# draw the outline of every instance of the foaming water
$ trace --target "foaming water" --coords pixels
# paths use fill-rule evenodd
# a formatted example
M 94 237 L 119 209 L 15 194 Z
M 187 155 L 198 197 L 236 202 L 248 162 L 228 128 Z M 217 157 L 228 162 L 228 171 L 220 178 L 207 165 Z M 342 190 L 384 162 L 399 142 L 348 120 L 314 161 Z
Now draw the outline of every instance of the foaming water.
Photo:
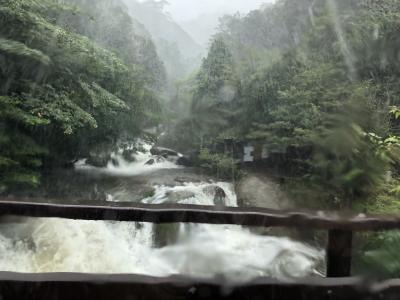
M 58 219 L 21 219 L 3 220 L 0 230 L 0 269 L 4 271 L 31 272 L 76 272 L 99 273 L 131 273 L 158 276 L 181 274 L 209 278 L 216 276 L 223 276 L 232 281 L 246 281 L 259 276 L 267 276 L 279 278 L 303 277 L 313 275 L 321 275 L 317 270 L 324 259 L 324 251 L 286 238 L 258 235 L 241 226 L 225 225 L 183 224 L 168 227 L 168 233 L 177 236 L 176 241 L 160 248 L 155 247 L 159 225 L 142 223 L 91 221 L 78 221 Z M 154 196 L 142 200 L 146 203 L 152 204 L 165 203 L 174 203 L 204 205 L 215 205 L 216 189 L 224 190 L 224 205 L 236 207 L 237 201 L 233 185 L 226 182 L 188 182 L 178 186 L 155 186 Z M 90 168 L 91 172 L 110 172 L 110 174 L 133 175 L 148 173 L 148 168 L 137 170 L 138 166 L 150 157 L 148 153 L 140 153 L 133 164 L 119 164 L 119 167 L 109 166 L 105 169 Z M 89 168 L 82 161 L 76 168 Z
M 323 253 L 309 246 L 283 238 L 254 235 L 238 226 L 228 226 L 194 225 L 187 230 L 181 230 L 181 241 L 176 244 L 159 249 L 152 248 L 152 234 L 153 226 L 149 224 L 119 223 L 87 221 L 75 221 L 55 219 L 27 219 L 25 224 L 33 230 L 28 240 L 24 240 L 20 237 L 7 238 L 0 234 L 0 248 L 2 252 L 0 263 L 2 271 L 35 272 L 78 272 L 101 273 L 132 273 L 156 276 L 165 276 L 173 274 L 182 274 L 208 278 L 217 275 L 224 275 L 235 281 L 245 281 L 260 276 L 269 276 L 277 278 L 302 277 L 317 274 L 316 268 L 318 261 L 323 260 Z
M 323 259 L 323 253 L 311 247 L 287 239 L 267 236 L 260 236 L 253 234 L 239 226 L 226 226 L 194 225 L 187 239 L 182 243 L 159 250 L 160 254 L 169 264 L 170 269 L 177 273 L 203 277 L 209 277 L 213 275 L 222 275 L 234 281 L 246 281 L 261 276 L 267 276 L 277 278 L 284 278 L 303 277 L 317 275 L 317 261 Z
M 205 182 L 196 183 L 188 182 L 178 186 L 171 187 L 169 186 L 156 186 L 155 195 L 142 201 L 145 203 L 154 204 L 159 204 L 167 202 L 173 202 L 183 204 L 206 205 L 210 206 L 215 205 L 214 200 L 214 193 L 212 192 L 213 188 L 218 187 L 223 189 L 226 195 L 225 202 L 225 206 L 237 207 L 237 198 L 232 184 L 225 182 L 217 182 L 213 183 Z
M 154 157 L 150 152 L 152 146 L 151 144 L 139 141 L 138 144 L 142 150 L 138 151 L 134 156 L 135 161 L 131 162 L 126 161 L 123 157 L 121 150 L 111 155 L 112 160 L 110 160 L 105 168 L 100 168 L 92 166 L 86 164 L 87 159 L 82 159 L 78 161 L 75 165 L 75 169 L 78 171 L 94 172 L 117 176 L 137 176 L 154 172 L 158 170 L 165 169 L 177 169 L 181 167 L 176 164 L 174 159 L 166 160 L 151 165 L 146 163 Z

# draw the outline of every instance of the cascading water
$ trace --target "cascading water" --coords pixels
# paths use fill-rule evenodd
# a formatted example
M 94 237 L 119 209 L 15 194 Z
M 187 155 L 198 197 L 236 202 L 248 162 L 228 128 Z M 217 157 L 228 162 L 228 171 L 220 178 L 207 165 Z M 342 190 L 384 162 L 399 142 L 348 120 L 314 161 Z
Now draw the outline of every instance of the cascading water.
M 244 281 L 260 276 L 269 276 L 277 278 L 300 277 L 321 274 L 316 270 L 324 258 L 323 251 L 287 238 L 257 235 L 240 226 L 225 225 L 183 224 L 169 228 L 169 233 L 176 236 L 175 242 L 160 248 L 155 247 L 154 241 L 157 237 L 157 225 L 146 223 L 91 221 L 79 221 L 56 219 L 20 219 L 3 220 L 0 230 L 0 269 L 4 271 L 31 272 L 78 272 L 101 273 L 132 273 L 156 276 L 165 276 L 173 274 L 182 274 L 200 277 L 226 276 L 229 280 Z M 215 205 L 217 190 L 224 190 L 224 206 L 237 206 L 236 196 L 232 184 L 224 182 L 188 182 L 176 186 L 156 185 L 154 195 L 141 200 L 146 203 L 155 204 L 169 202 L 186 204 Z M 81 162 L 77 166 L 77 171 L 99 172 L 121 176 L 137 176 L 144 173 L 155 172 L 160 169 L 179 168 L 176 164 L 167 161 L 152 165 L 145 165 L 146 160 L 151 159 L 148 146 L 145 152 L 138 154 L 134 163 L 126 163 L 119 154 L 115 154 L 114 158 L 118 159 L 118 164 L 109 164 L 107 168 L 101 169 L 90 167 Z M 117 201 L 111 193 L 107 198 L 112 201 Z
M 138 144 L 142 150 L 137 152 L 134 157 L 135 158 L 133 162 L 129 162 L 124 159 L 122 155 L 122 151 L 120 151 L 111 155 L 112 159 L 108 164 L 106 168 L 97 168 L 86 164 L 86 159 L 80 160 L 74 167 L 79 171 L 93 171 L 106 174 L 117 176 L 136 176 L 145 174 L 153 172 L 158 170 L 165 169 L 175 169 L 180 167 L 174 163 L 174 160 L 164 160 L 155 164 L 145 164 L 154 157 L 150 154 L 150 150 L 152 147 L 150 144 L 139 141 Z

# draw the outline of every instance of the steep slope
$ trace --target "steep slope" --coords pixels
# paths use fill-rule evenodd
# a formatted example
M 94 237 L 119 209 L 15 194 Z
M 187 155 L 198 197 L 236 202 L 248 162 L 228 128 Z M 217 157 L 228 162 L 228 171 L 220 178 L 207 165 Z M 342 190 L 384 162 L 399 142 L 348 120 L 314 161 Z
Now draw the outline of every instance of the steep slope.
M 124 0 L 125 4 L 129 7 L 130 14 L 141 23 L 142 23 L 151 35 L 153 40 L 157 47 L 157 51 L 166 66 L 167 71 L 170 77 L 174 79 L 181 77 L 185 75 L 199 65 L 204 50 L 199 44 L 194 41 L 192 37 L 168 16 L 164 11 L 164 7 L 165 3 L 153 1 L 139 2 L 135 0 Z
M 210 39 L 217 31 L 219 24 L 219 19 L 222 15 L 218 13 L 213 14 L 203 14 L 196 18 L 190 20 L 184 21 L 180 23 L 183 29 L 191 35 L 202 47 L 206 49 L 208 47 Z

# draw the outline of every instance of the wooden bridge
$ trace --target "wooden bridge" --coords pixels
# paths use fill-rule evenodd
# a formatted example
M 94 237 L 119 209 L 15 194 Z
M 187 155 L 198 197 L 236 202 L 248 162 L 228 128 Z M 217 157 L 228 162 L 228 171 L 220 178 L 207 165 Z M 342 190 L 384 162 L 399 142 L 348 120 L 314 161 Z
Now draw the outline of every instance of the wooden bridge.
M 242 285 L 233 285 L 221 279 L 204 280 L 179 276 L 163 278 L 135 275 L 119 275 L 83 274 L 68 273 L 26 274 L 6 272 L 0 272 L 0 300 L 17 299 L 43 300 L 108 299 L 124 300 L 129 299 L 268 299 L 285 300 L 302 299 L 306 300 L 341 299 L 400 299 L 400 280 L 395 279 L 382 282 L 365 282 L 361 279 L 351 277 L 352 236 L 354 231 L 375 231 L 400 229 L 400 217 L 355 215 L 341 216 L 334 213 L 315 212 L 315 213 L 280 211 L 254 208 L 250 209 L 225 207 L 219 208 L 209 206 L 181 205 L 114 204 L 110 206 L 105 206 L 85 204 L 73 205 L 8 201 L 0 201 L 0 216 L 12 215 L 16 216 L 58 218 L 81 220 L 99 220 L 162 223 L 178 223 L 229 224 L 264 227 L 279 227 L 326 230 L 330 233 L 326 247 L 327 259 L 327 278 L 314 278 L 285 281 L 279 281 L 266 278 L 260 278 Z

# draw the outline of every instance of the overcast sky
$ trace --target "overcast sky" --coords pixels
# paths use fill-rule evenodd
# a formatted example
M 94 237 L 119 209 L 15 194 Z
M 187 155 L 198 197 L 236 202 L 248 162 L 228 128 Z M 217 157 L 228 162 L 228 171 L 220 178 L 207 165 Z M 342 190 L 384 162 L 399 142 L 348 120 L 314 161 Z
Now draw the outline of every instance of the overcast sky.
M 175 20 L 179 22 L 190 20 L 195 18 L 203 14 L 215 14 L 234 13 L 238 11 L 243 12 L 247 12 L 253 9 L 257 8 L 262 4 L 267 2 L 271 2 L 271 0 L 167 0 L 171 4 L 167 9 Z

